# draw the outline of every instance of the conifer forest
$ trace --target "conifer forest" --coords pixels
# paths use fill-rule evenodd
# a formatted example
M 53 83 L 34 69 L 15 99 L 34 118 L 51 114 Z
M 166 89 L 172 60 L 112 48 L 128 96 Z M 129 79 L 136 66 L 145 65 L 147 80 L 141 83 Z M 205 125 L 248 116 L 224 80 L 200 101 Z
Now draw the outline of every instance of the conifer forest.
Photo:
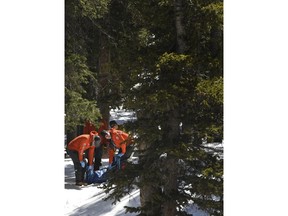
M 140 188 L 141 205 L 137 207 L 127 207 L 126 211 L 141 215 L 162 215 L 166 216 L 187 215 L 184 207 L 192 201 L 200 208 L 215 216 L 223 215 L 223 152 L 212 151 L 205 144 L 223 143 L 223 0 L 75 0 L 65 0 L 65 132 L 71 137 L 77 133 L 77 127 L 88 120 L 97 125 L 99 117 L 109 121 L 109 110 L 120 107 L 135 112 L 137 120 L 123 124 L 122 129 L 133 135 L 135 139 L 134 146 L 140 159 L 137 164 L 128 163 L 125 169 L 115 174 L 103 187 L 109 193 L 109 197 L 116 202 L 135 187 Z

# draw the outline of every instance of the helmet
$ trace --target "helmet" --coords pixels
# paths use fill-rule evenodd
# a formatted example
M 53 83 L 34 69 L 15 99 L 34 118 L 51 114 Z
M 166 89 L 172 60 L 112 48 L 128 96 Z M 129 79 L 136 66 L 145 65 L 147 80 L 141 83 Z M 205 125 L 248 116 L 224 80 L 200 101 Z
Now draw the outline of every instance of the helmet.
M 100 136 L 96 135 L 94 138 L 94 139 L 95 144 L 94 144 L 97 148 L 100 144 L 101 140 Z
M 112 128 L 116 125 L 118 125 L 116 121 L 114 120 L 113 120 L 109 122 L 110 127 Z
M 106 135 L 110 135 L 110 133 L 108 131 L 104 130 L 102 130 L 100 134 L 101 136 L 105 137 Z

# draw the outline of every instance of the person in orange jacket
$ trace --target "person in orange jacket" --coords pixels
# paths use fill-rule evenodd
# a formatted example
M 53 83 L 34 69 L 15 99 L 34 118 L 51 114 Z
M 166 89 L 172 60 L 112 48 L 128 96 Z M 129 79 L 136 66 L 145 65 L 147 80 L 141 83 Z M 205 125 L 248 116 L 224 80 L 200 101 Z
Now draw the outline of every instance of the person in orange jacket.
M 96 130 L 95 126 L 89 121 L 86 121 L 83 130 L 83 134 L 88 134 L 92 131 L 97 131 L 99 135 L 100 135 L 101 141 L 99 146 L 95 147 L 94 154 L 94 171 L 100 170 L 99 169 L 101 165 L 102 167 L 101 159 L 102 161 L 103 149 L 103 145 L 107 145 L 106 144 L 107 141 L 101 136 L 101 132 L 108 129 L 108 123 L 103 119 L 99 118 L 98 120 L 100 125 L 98 130 Z
M 118 125 L 116 121 L 113 120 L 109 122 L 111 129 L 109 130 L 110 138 L 109 135 L 104 137 L 109 140 L 110 139 L 113 141 L 111 142 L 110 143 L 108 152 L 109 156 L 109 166 L 110 168 L 113 162 L 113 160 L 114 156 L 117 163 L 118 161 L 118 165 L 120 165 L 120 159 L 126 152 L 126 147 L 130 142 L 131 140 L 128 134 L 120 130 L 118 130 Z M 119 149 L 118 153 L 116 156 L 115 153 L 116 149 Z
M 86 120 L 85 125 L 83 129 L 83 134 L 88 134 L 92 131 L 96 131 L 96 128 L 95 127 L 91 121 L 87 121 Z
M 74 166 L 76 181 L 76 185 L 80 186 L 84 185 L 88 185 L 84 182 L 84 177 L 86 168 L 86 164 L 84 160 L 84 158 L 88 158 L 88 166 L 89 164 L 88 170 L 93 170 L 93 165 L 94 151 L 95 147 L 99 146 L 100 144 L 101 139 L 96 131 L 92 131 L 88 134 L 83 134 L 79 136 L 78 136 L 71 141 L 69 143 L 67 147 L 67 151 L 73 162 Z
M 97 130 L 99 135 L 100 135 L 101 139 L 101 143 L 100 143 L 99 147 L 95 148 L 94 165 L 94 171 L 100 170 L 99 169 L 101 165 L 102 167 L 101 159 L 102 161 L 103 150 L 103 146 L 106 145 L 107 145 L 107 139 L 106 141 L 105 137 L 101 136 L 101 132 L 108 129 L 108 122 L 103 119 L 99 119 L 100 123 L 99 129 Z

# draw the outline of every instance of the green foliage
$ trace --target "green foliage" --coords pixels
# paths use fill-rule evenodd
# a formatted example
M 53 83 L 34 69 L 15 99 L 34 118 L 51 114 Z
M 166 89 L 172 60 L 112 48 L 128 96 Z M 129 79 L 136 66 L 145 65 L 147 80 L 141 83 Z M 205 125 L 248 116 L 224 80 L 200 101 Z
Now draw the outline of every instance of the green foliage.
M 200 105 L 208 106 L 208 101 L 210 101 L 215 105 L 219 104 L 219 105 L 223 104 L 223 77 L 217 77 L 219 78 L 214 78 L 210 80 L 201 80 L 201 82 L 199 82 L 196 88 L 196 92 L 199 97 L 201 97 L 203 104 Z
M 89 69 L 87 65 L 85 56 L 81 56 L 80 54 L 66 54 L 65 65 L 65 115 L 65 126 L 67 131 L 73 131 L 77 125 L 83 125 L 86 120 L 89 120 L 97 125 L 97 117 L 101 116 L 97 107 L 96 102 L 90 101 L 84 97 L 86 92 L 83 85 L 88 84 L 89 80 L 94 79 L 93 75 Z
M 168 0 L 154 1 L 129 0 L 125 1 L 107 0 L 96 1 L 88 0 L 66 1 L 66 30 L 65 100 L 66 128 L 73 128 L 87 118 L 92 120 L 100 115 L 97 105 L 105 103 L 111 107 L 122 105 L 126 108 L 134 110 L 137 114 L 137 121 L 128 126 L 137 135 L 136 144 L 140 157 L 138 165 L 128 163 L 126 169 L 111 174 L 108 183 L 103 186 L 115 202 L 128 193 L 137 185 L 145 193 L 148 201 L 140 207 L 132 208 L 128 207 L 126 211 L 154 215 L 163 215 L 163 207 L 170 203 L 178 209 L 177 215 L 185 215 L 185 206 L 192 201 L 212 215 L 223 215 L 223 159 L 211 153 L 201 145 L 204 138 L 207 142 L 221 142 L 223 138 L 223 1 L 216 0 L 182 1 L 184 39 L 188 49 L 183 53 L 177 53 L 177 32 L 174 16 L 175 1 Z M 100 58 L 104 56 L 110 60 L 103 63 Z M 168 183 L 175 180 L 176 184 L 172 188 Z M 108 73 L 100 74 L 100 67 Z
M 219 2 L 213 2 L 209 4 L 208 5 L 203 7 L 202 9 L 206 14 L 207 12 L 207 15 L 213 16 L 215 19 L 210 18 L 212 19 L 210 20 L 214 20 L 217 23 L 222 23 L 223 21 L 223 2 L 221 1 L 217 1 Z M 221 28 L 222 26 L 223 25 L 218 26 Z
M 221 3 L 211 1 L 207 3 L 203 2 L 185 3 L 185 13 L 187 18 L 185 22 L 185 28 L 189 37 L 186 38 L 189 46 L 187 53 L 181 54 L 175 52 L 175 30 L 173 16 L 168 15 L 173 11 L 173 1 L 150 2 L 134 1 L 128 4 L 123 13 L 132 19 L 123 18 L 122 25 L 127 29 L 118 28 L 118 34 L 124 36 L 119 38 L 121 42 L 116 51 L 122 55 L 116 56 L 114 63 L 123 78 L 122 82 L 127 88 L 123 90 L 125 108 L 136 110 L 138 119 L 134 126 L 134 132 L 138 135 L 137 144 L 140 156 L 139 165 L 134 167 L 134 174 L 128 175 L 132 180 L 136 176 L 139 181 L 133 183 L 145 191 L 150 187 L 155 193 L 149 197 L 150 201 L 139 208 L 128 208 L 129 211 L 140 211 L 144 214 L 152 208 L 159 213 L 159 207 L 169 201 L 172 196 L 181 210 L 191 199 L 202 208 L 210 212 L 223 212 L 221 199 L 216 201 L 210 197 L 221 197 L 223 180 L 222 160 L 211 156 L 200 147 L 203 137 L 209 141 L 222 140 L 223 134 L 223 113 L 222 42 L 222 36 Z M 115 177 L 110 182 L 112 191 L 110 198 L 120 198 L 123 191 L 122 182 Z M 166 181 L 170 178 L 169 174 L 177 176 L 179 194 L 176 190 L 165 193 Z M 183 161 L 179 165 L 177 170 L 171 171 L 165 161 Z M 175 133 L 179 135 L 171 140 L 170 132 Z M 159 160 L 163 154 L 167 153 L 167 159 Z M 188 194 L 186 188 L 192 184 L 192 188 Z M 178 128 L 181 121 L 183 125 L 182 131 Z M 120 184 L 120 188 L 112 186 Z M 123 173 L 129 172 L 125 169 Z
M 82 9 L 83 16 L 86 16 L 92 18 L 102 18 L 106 13 L 107 15 L 108 9 L 108 5 L 110 1 L 106 0 L 96 0 L 98 1 L 92 0 L 80 0 L 79 2 L 83 10 Z
M 105 198 L 105 200 L 111 199 L 113 200 L 112 204 L 116 204 L 116 202 L 121 200 L 119 199 L 123 197 L 123 195 L 129 194 L 134 188 L 135 190 L 136 180 L 135 176 L 138 176 L 137 169 L 137 165 L 129 163 L 127 163 L 125 169 L 127 170 L 124 172 L 121 170 L 116 170 L 108 171 L 109 179 L 109 181 L 102 184 L 100 187 L 106 191 L 106 193 L 110 193 L 109 197 Z M 116 180 L 117 178 L 117 186 L 112 183 Z
M 65 125 L 67 130 L 69 131 L 73 131 L 73 129 L 79 125 L 83 125 L 87 119 L 88 120 L 95 124 L 94 125 L 98 126 L 98 117 L 100 117 L 100 113 L 95 102 L 85 99 L 78 93 L 77 92 L 66 89 L 65 94 L 66 98 L 65 111 L 66 116 L 65 119 Z
M 88 83 L 88 78 L 93 77 L 93 76 L 87 65 L 86 61 L 86 57 L 78 54 L 68 54 L 66 55 L 65 64 L 65 87 L 83 94 L 84 93 L 86 93 L 85 88 L 84 90 L 83 85 Z
M 219 78 L 214 78 L 210 80 L 201 80 L 198 84 L 195 91 L 195 103 L 199 113 L 197 119 L 195 120 L 198 126 L 198 130 L 202 137 L 206 137 L 208 142 L 212 142 L 216 141 L 221 142 L 223 138 L 223 77 L 217 77 Z
M 86 90 L 84 89 L 84 85 L 87 84 L 89 79 L 93 79 L 93 75 L 89 69 L 86 64 L 86 59 L 84 56 L 73 54 L 66 56 L 65 73 L 65 125 L 67 131 L 73 131 L 77 125 L 82 125 L 87 120 L 97 123 L 97 119 L 100 115 L 99 111 L 97 107 L 96 102 L 90 101 L 84 97 Z
M 87 40 L 88 37 L 87 32 L 83 24 L 88 22 L 83 16 L 88 13 L 83 10 L 84 1 L 78 1 L 72 0 L 70 1 L 65 1 L 65 128 L 67 132 L 71 132 L 75 130 L 76 126 L 84 124 L 86 120 L 89 120 L 97 125 L 97 118 L 101 116 L 94 96 L 91 97 L 91 89 L 93 92 L 97 83 L 95 74 L 91 71 L 89 63 L 87 60 L 89 57 L 89 52 Z M 86 1 L 87 5 L 88 1 Z

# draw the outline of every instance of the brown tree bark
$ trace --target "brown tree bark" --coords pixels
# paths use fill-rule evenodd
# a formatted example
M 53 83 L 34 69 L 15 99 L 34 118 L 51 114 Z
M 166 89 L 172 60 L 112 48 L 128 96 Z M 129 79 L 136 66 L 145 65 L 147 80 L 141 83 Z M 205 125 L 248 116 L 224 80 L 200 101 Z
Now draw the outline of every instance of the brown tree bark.
M 175 21 L 175 22 L 177 38 L 177 53 L 183 54 L 187 49 L 187 47 L 185 39 L 186 32 L 183 24 L 183 19 L 184 15 L 183 10 L 183 0 L 174 0 Z
M 177 168 L 178 159 L 171 155 L 167 155 L 167 158 L 162 161 L 157 162 L 159 166 L 162 170 L 163 176 L 163 185 L 158 185 L 164 188 L 161 192 L 149 185 L 144 185 L 141 189 L 140 195 L 141 206 L 143 207 L 146 202 L 151 202 L 153 196 L 155 196 L 155 193 L 164 193 L 168 198 L 161 206 L 153 207 L 153 204 L 149 203 L 150 208 L 145 211 L 145 215 L 159 215 L 159 211 L 164 216 L 175 216 L 177 212 L 176 211 L 176 201 L 172 194 L 177 193 L 178 187 L 177 179 L 178 177 L 178 166 Z M 176 38 L 177 47 L 176 52 L 180 54 L 184 54 L 187 48 L 185 37 L 186 33 L 183 23 L 184 12 L 183 4 L 183 0 L 174 0 L 175 24 L 177 37 Z M 166 142 L 168 146 L 172 147 L 178 144 L 177 140 L 179 135 L 179 122 L 180 110 L 171 110 L 171 114 L 167 122 L 167 133 Z
M 178 188 L 177 180 L 178 176 L 178 169 L 177 165 L 178 161 L 175 157 L 168 154 L 167 159 L 162 162 L 164 173 L 163 171 L 164 177 L 163 175 L 164 188 L 163 192 L 168 198 L 168 199 L 163 205 L 163 216 L 175 216 L 176 214 L 176 201 L 174 197 L 173 198 L 173 193 L 176 193 Z M 179 135 L 179 122 L 178 117 L 179 115 L 178 110 L 173 110 L 168 120 L 167 125 L 168 127 L 167 132 L 167 145 L 169 145 L 171 149 L 172 148 L 176 147 L 177 143 L 177 139 Z
M 173 193 L 177 193 L 178 187 L 177 181 L 178 175 L 178 170 L 177 165 L 178 161 L 177 158 L 171 157 L 168 155 L 164 165 L 165 174 L 164 194 L 167 195 L 168 199 L 163 205 L 163 216 L 176 216 L 176 201 L 173 197 Z M 177 53 L 184 54 L 187 49 L 185 38 L 186 32 L 185 34 L 185 29 L 183 23 L 183 19 L 184 15 L 183 10 L 183 0 L 174 0 L 175 22 L 176 31 L 177 37 Z M 167 123 L 169 128 L 168 129 L 168 145 L 172 147 L 178 144 L 177 140 L 179 135 L 179 122 L 180 124 L 179 117 L 180 115 L 179 110 L 172 110 L 169 118 Z
M 109 43 L 107 35 L 106 35 L 102 33 L 101 32 L 99 41 L 100 47 L 99 59 L 98 63 L 99 71 L 98 83 L 99 83 L 97 99 L 99 109 L 103 119 L 107 122 L 109 122 L 110 111 L 109 108 L 109 102 L 105 100 L 109 94 L 109 81 L 111 80 L 110 65 L 111 61 L 110 56 L 110 52 Z

